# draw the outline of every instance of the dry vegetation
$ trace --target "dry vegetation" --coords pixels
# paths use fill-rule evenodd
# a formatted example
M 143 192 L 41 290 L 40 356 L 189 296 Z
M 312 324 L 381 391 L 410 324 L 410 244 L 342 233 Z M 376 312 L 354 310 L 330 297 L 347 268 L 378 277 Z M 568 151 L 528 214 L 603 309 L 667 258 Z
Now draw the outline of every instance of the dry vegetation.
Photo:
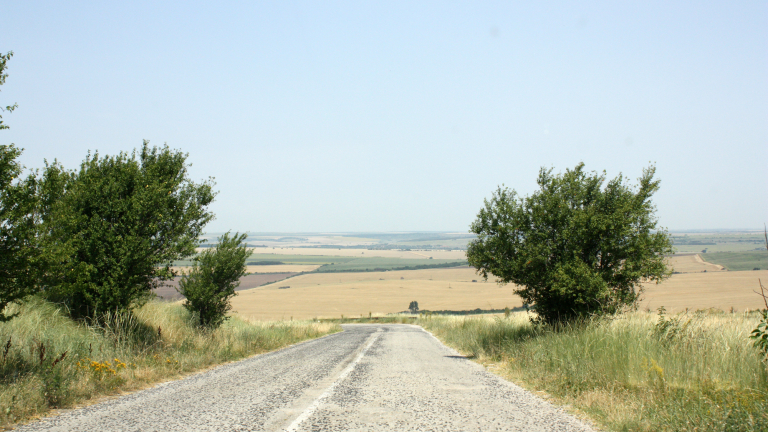
M 553 396 L 557 401 L 576 408 L 609 430 L 628 431 L 768 431 L 768 367 L 747 336 L 759 321 L 758 313 L 698 312 L 660 317 L 654 313 L 636 312 L 610 319 L 588 321 L 555 331 L 550 328 L 532 326 L 525 313 L 512 314 L 509 318 L 489 317 L 423 317 L 417 322 L 445 342 L 499 374 L 547 397 Z
M 177 304 L 151 301 L 132 315 L 121 315 L 108 320 L 110 324 L 97 328 L 72 321 L 60 308 L 35 298 L 20 307 L 10 306 L 21 315 L 8 322 L 0 324 L 0 340 L 3 345 L 0 356 L 0 428 L 22 420 L 45 414 L 52 408 L 64 408 L 81 404 L 101 396 L 139 389 L 157 382 L 178 378 L 186 374 L 222 363 L 239 359 L 338 331 L 340 327 L 336 324 L 303 321 L 285 322 L 254 322 L 236 316 L 214 331 L 201 331 L 184 308 Z

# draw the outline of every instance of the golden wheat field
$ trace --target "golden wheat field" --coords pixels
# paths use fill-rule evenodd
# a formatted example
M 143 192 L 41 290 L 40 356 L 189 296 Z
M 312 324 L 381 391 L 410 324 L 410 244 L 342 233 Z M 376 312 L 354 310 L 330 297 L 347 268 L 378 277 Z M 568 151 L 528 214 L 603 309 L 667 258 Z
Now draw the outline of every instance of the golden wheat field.
M 368 316 L 369 312 L 378 315 L 406 310 L 412 300 L 418 301 L 421 309 L 440 310 L 499 309 L 506 307 L 514 308 L 523 305 L 518 297 L 513 295 L 509 286 L 502 287 L 491 281 L 485 282 L 469 267 L 446 269 L 376 272 L 354 273 L 316 273 L 298 276 L 266 286 L 240 291 L 232 301 L 233 309 L 241 315 L 261 319 L 304 319 L 316 317 Z
M 232 300 L 233 308 L 240 315 L 256 319 L 305 319 L 317 317 L 355 317 L 399 312 L 406 310 L 411 301 L 417 300 L 421 309 L 444 310 L 502 309 L 522 306 L 522 300 L 512 293 L 513 285 L 500 286 L 492 280 L 485 282 L 469 267 L 444 269 L 353 273 L 314 273 L 293 277 L 273 284 L 242 291 Z M 731 307 L 737 310 L 765 308 L 760 296 L 752 292 L 759 289 L 758 278 L 768 283 L 768 271 L 725 272 L 715 266 L 698 260 L 694 254 L 670 258 L 670 263 L 676 271 L 684 273 L 674 275 L 662 284 L 648 284 L 639 308 L 654 310 L 662 305 L 670 311 L 677 311 L 716 308 L 729 311 Z

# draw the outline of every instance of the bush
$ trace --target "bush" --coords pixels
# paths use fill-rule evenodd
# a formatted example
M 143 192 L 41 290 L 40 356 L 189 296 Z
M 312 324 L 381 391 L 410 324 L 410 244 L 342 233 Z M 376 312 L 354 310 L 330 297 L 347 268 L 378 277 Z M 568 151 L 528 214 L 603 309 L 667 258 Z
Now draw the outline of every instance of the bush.
M 247 234 L 238 235 L 238 232 L 231 238 L 227 232 L 220 238 L 217 247 L 205 251 L 196 258 L 194 265 L 190 271 L 181 277 L 179 292 L 187 298 L 183 306 L 198 317 L 201 326 L 212 328 L 216 328 L 227 318 L 226 313 L 231 310 L 230 299 L 236 294 L 235 289 L 239 284 L 239 280 L 246 272 L 245 261 L 251 254 L 243 242 L 247 238 Z
M 671 274 L 664 261 L 664 255 L 672 252 L 671 239 L 665 230 L 657 228 L 651 196 L 659 189 L 659 181 L 653 179 L 655 168 L 645 169 L 638 189 L 625 185 L 621 175 L 605 184 L 605 174 L 585 173 L 580 163 L 576 168 L 561 175 L 552 175 L 551 170 L 541 169 L 538 180 L 539 190 L 529 197 L 519 198 L 514 190 L 499 188 L 490 201 L 486 201 L 471 229 L 478 237 L 469 244 L 467 252 L 468 261 L 485 279 L 491 273 L 503 283 L 514 283 L 518 286 L 514 291 L 527 304 L 532 304 L 539 320 L 549 323 L 572 321 L 594 314 L 610 314 L 635 305 L 642 290 L 642 282 L 654 281 L 659 282 Z
M 175 275 L 170 266 L 173 261 L 193 254 L 204 225 L 214 217 L 206 209 L 215 196 L 211 182 L 196 184 L 188 179 L 186 154 L 167 148 L 149 147 L 146 140 L 141 150 L 130 155 L 123 153 L 113 157 L 88 156 L 78 171 L 66 171 L 57 163 L 46 166 L 41 179 L 39 192 L 43 217 L 44 244 L 53 258 L 46 274 L 45 293 L 49 299 L 65 305 L 75 318 L 98 317 L 109 311 L 115 312 L 128 309 L 145 299 L 154 287 Z

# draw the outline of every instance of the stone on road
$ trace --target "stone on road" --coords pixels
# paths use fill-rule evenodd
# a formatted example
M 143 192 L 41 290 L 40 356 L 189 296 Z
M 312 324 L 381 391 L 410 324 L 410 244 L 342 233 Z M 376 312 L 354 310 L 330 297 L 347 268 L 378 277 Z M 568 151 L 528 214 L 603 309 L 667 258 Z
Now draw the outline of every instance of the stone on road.
M 487 372 L 480 366 L 464 358 L 419 327 L 408 325 L 356 325 L 343 325 L 344 332 L 295 345 L 279 351 L 253 357 L 186 378 L 88 407 L 69 411 L 20 427 L 21 431 L 386 431 L 591 431 L 588 425 L 517 386 Z

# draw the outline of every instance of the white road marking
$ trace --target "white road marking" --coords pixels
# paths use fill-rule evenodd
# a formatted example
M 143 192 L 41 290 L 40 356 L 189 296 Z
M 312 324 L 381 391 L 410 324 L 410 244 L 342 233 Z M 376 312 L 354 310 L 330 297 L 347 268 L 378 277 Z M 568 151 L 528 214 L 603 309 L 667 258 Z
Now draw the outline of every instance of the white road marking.
M 312 415 L 316 411 L 323 400 L 331 396 L 334 390 L 338 385 L 342 381 L 348 376 L 363 357 L 379 336 L 380 330 L 372 335 L 368 343 L 365 347 L 351 363 L 346 367 L 332 384 L 311 404 L 283 431 L 288 432 L 294 432 L 298 430 L 299 425 Z

